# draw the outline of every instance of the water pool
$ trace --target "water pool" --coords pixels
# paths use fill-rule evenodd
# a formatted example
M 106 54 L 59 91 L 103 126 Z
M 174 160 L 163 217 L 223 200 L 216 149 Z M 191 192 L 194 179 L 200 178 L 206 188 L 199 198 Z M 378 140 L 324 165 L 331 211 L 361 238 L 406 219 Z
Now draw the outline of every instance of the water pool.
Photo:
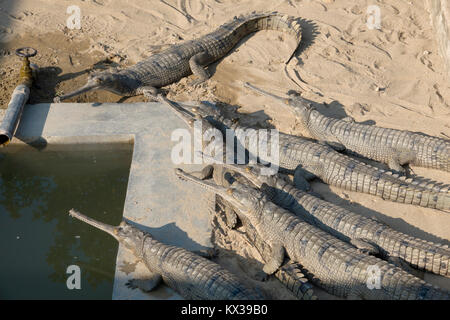
M 68 216 L 68 210 L 74 208 L 94 218 L 109 224 L 117 225 L 122 217 L 132 153 L 131 150 L 40 152 L 32 150 L 16 152 L 0 152 L 0 299 L 111 299 L 118 242 L 110 236 Z M 69 290 L 66 283 L 69 276 L 66 272 L 70 265 L 79 266 L 81 271 L 81 289 Z

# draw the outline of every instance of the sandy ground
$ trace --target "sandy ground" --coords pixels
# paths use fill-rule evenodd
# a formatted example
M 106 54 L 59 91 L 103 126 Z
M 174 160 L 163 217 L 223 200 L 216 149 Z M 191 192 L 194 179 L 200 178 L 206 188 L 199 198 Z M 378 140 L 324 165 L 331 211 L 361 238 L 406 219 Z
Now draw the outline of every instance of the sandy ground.
M 43 69 L 32 93 L 31 102 L 50 102 L 56 94 L 68 92 L 83 84 L 90 70 L 130 65 L 171 44 L 195 38 L 208 32 L 237 15 L 257 11 L 274 10 L 302 17 L 303 39 L 296 55 L 286 67 L 284 63 L 294 48 L 294 40 L 283 34 L 273 31 L 261 31 L 245 39 L 226 57 L 210 68 L 213 74 L 212 78 L 198 88 L 189 87 L 187 78 L 168 87 L 169 97 L 175 100 L 215 100 L 242 107 L 240 111 L 250 113 L 254 123 L 269 119 L 268 123 L 287 133 L 301 134 L 292 114 L 265 98 L 255 94 L 242 87 L 242 81 L 247 81 L 281 95 L 291 89 L 301 92 L 302 96 L 310 100 L 324 113 L 338 117 L 351 116 L 359 122 L 370 121 L 380 126 L 417 131 L 445 138 L 450 138 L 450 87 L 432 30 L 427 10 L 420 1 L 394 0 L 365 1 L 333 0 L 224 1 L 210 0 L 119 1 L 105 0 L 68 1 L 36 0 L 0 0 L 0 106 L 5 108 L 11 92 L 17 82 L 18 59 L 14 55 L 14 49 L 21 46 L 33 46 L 39 50 L 39 55 L 32 60 Z M 388 202 L 371 196 L 344 191 L 316 182 L 312 187 L 327 199 L 364 215 L 373 216 L 399 230 L 427 240 L 450 244 L 450 215 L 439 211 Z M 110 93 L 99 91 L 78 96 L 71 101 L 86 102 L 144 101 L 143 96 L 125 99 Z M 66 27 L 67 6 L 78 5 L 82 12 L 81 30 L 71 30 Z M 381 30 L 367 28 L 367 6 L 377 4 L 381 10 Z M 427 169 L 413 168 L 416 174 L 449 183 L 450 174 Z M 424 274 L 426 280 L 450 290 L 450 279 Z M 332 298 L 319 290 L 319 298 Z M 226 265 L 230 260 L 222 259 L 221 263 Z

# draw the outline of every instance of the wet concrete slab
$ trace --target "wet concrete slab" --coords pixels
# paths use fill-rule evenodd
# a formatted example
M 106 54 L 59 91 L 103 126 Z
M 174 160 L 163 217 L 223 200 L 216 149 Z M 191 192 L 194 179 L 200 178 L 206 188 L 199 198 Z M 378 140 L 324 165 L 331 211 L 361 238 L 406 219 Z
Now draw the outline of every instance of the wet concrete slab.
M 123 217 L 152 234 L 157 239 L 163 242 L 183 247 L 189 250 L 199 250 L 211 246 L 209 212 L 213 209 L 214 199 L 213 195 L 204 193 L 199 187 L 179 180 L 174 173 L 174 168 L 180 167 L 189 171 L 201 169 L 202 165 L 180 164 L 174 163 L 171 158 L 172 149 L 178 141 L 172 141 L 172 131 L 179 129 L 188 130 L 187 126 L 164 106 L 158 103 L 135 103 L 131 104 L 95 103 L 60 103 L 58 104 L 26 105 L 15 137 L 7 147 L 10 152 L 20 152 L 20 148 L 34 148 L 41 152 L 48 150 L 73 150 L 128 148 L 132 147 L 133 153 Z M 164 285 L 150 294 L 128 288 L 125 284 L 129 279 L 146 277 L 147 268 L 135 258 L 133 254 L 123 247 L 119 246 L 116 264 L 113 299 L 178 299 L 182 298 Z

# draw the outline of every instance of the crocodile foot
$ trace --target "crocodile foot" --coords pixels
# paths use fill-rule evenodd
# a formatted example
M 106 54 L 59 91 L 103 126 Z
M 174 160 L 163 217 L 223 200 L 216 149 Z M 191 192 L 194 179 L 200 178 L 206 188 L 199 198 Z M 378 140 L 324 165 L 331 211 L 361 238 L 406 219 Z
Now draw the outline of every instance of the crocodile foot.
M 147 98 L 149 102 L 156 102 L 160 100 L 157 95 L 161 93 L 156 88 L 152 87 L 145 87 L 141 89 L 143 94 L 145 98 Z
M 131 279 L 124 284 L 129 288 L 134 290 L 138 288 L 145 292 L 149 292 L 156 288 L 162 280 L 162 277 L 158 274 L 153 274 L 147 278 L 143 279 Z

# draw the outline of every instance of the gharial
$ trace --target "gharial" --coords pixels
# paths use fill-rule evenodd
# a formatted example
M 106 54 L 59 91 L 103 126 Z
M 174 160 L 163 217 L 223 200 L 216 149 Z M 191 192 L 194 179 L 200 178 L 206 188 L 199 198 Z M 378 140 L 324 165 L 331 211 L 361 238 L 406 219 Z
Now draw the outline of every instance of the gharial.
M 445 139 L 414 132 L 381 127 L 357 123 L 350 117 L 339 119 L 325 116 L 304 99 L 291 91 L 288 98 L 282 98 L 258 88 L 246 82 L 245 86 L 262 94 L 280 101 L 282 105 L 288 105 L 290 109 L 294 113 L 301 125 L 311 137 L 324 142 L 338 150 L 347 150 L 367 158 L 385 163 L 393 170 L 401 172 L 405 171 L 404 165 L 409 164 L 446 171 L 450 171 L 450 141 Z
M 278 132 L 278 141 L 274 140 L 279 145 L 279 155 L 278 160 L 280 171 L 284 173 L 294 174 L 294 184 L 302 190 L 309 188 L 309 181 L 317 177 L 326 183 L 347 190 L 370 194 L 390 201 L 437 209 L 446 211 L 450 209 L 450 194 L 448 185 L 418 177 L 410 178 L 377 168 L 336 151 L 328 145 L 319 143 L 303 137 L 290 135 Z M 223 110 L 214 105 L 201 103 L 194 107 L 184 105 L 182 107 L 164 98 L 164 102 L 182 119 L 193 129 L 196 120 L 204 119 L 222 132 L 223 138 L 230 134 L 229 129 L 237 137 L 237 132 L 246 132 L 250 127 L 243 126 L 238 122 L 225 116 Z M 258 150 L 257 144 L 266 145 L 269 151 L 272 147 L 272 135 L 258 135 L 257 130 L 250 130 L 245 137 L 248 141 L 243 148 L 247 150 Z M 270 158 L 262 152 L 258 154 L 258 158 L 264 162 L 270 162 Z
M 292 261 L 300 263 L 314 277 L 310 280 L 331 294 L 344 298 L 361 299 L 420 300 L 449 299 L 450 295 L 448 291 L 436 287 L 385 261 L 358 251 L 355 247 L 300 219 L 290 212 L 275 205 L 260 191 L 235 181 L 229 188 L 224 187 L 208 181 L 201 180 L 184 172 L 180 169 L 176 169 L 176 175 L 182 179 L 198 184 L 211 192 L 217 194 L 233 207 L 238 217 L 248 220 L 258 233 L 270 246 L 272 251 L 271 260 L 266 263 L 263 269 L 268 275 L 277 271 L 287 255 Z
M 416 268 L 424 270 L 448 277 L 450 273 L 450 250 L 448 246 L 423 240 L 395 230 L 384 223 L 373 218 L 361 215 L 319 198 L 314 195 L 294 187 L 288 180 L 276 175 L 270 176 L 261 174 L 263 168 L 262 164 L 240 165 L 224 163 L 206 167 L 194 176 L 204 179 L 211 175 L 210 170 L 221 172 L 225 171 L 237 173 L 263 192 L 273 203 L 293 213 L 310 224 L 314 225 L 340 239 L 349 242 L 361 251 L 380 256 L 384 259 L 409 271 L 412 271 L 404 265 L 405 262 Z M 218 174 L 211 174 L 215 179 L 216 184 L 226 186 L 217 178 Z
M 194 81 L 193 85 L 206 81 L 210 76 L 205 67 L 225 56 L 242 38 L 251 33 L 261 30 L 276 30 L 283 31 L 294 36 L 296 41 L 296 47 L 288 61 L 294 54 L 301 40 L 301 27 L 297 18 L 279 13 L 274 12 L 270 13 L 254 13 L 247 16 L 237 17 L 233 20 L 221 26 L 213 32 L 196 39 L 173 45 L 161 52 L 150 56 L 146 59 L 128 68 L 117 71 L 107 71 L 90 74 L 86 85 L 68 94 L 55 98 L 55 103 L 91 90 L 103 89 L 124 96 L 132 96 L 144 94 L 148 99 L 158 100 L 158 89 L 175 82 L 193 73 L 199 78 Z
M 303 300 L 314 300 L 318 298 L 314 295 L 312 286 L 303 273 L 299 264 L 287 259 L 283 264 L 274 274 L 274 275 L 287 289 L 293 293 L 296 298 Z M 259 255 L 262 263 L 270 261 L 272 253 L 270 249 L 270 245 L 259 235 L 250 223 L 243 219 L 241 219 L 242 224 L 245 228 L 245 236 L 247 240 L 243 240 L 249 242 L 255 248 Z M 227 170 L 221 165 L 206 166 L 203 170 L 196 172 L 192 172 L 191 175 L 200 177 L 202 179 L 212 176 L 214 181 L 218 184 L 228 188 L 236 177 L 231 172 Z M 216 221 L 220 220 L 226 222 L 221 224 L 219 222 L 214 229 L 223 231 L 225 226 L 228 232 L 235 228 L 237 223 L 237 217 L 232 207 L 220 199 L 216 199 L 216 205 L 225 216 L 226 220 L 218 217 L 222 214 L 218 214 Z M 262 272 L 257 274 L 258 280 L 264 280 L 267 276 Z
M 118 226 L 114 227 L 97 221 L 82 214 L 72 208 L 70 215 L 99 229 L 106 232 L 119 241 L 145 263 L 150 272 L 147 279 L 133 279 L 127 284 L 133 288 L 138 287 L 145 291 L 151 291 L 162 281 L 187 299 L 204 300 L 258 300 L 265 298 L 258 290 L 247 286 L 236 276 L 217 264 L 192 252 L 179 247 L 164 244 L 153 238 L 150 234 L 139 229 L 124 221 Z

